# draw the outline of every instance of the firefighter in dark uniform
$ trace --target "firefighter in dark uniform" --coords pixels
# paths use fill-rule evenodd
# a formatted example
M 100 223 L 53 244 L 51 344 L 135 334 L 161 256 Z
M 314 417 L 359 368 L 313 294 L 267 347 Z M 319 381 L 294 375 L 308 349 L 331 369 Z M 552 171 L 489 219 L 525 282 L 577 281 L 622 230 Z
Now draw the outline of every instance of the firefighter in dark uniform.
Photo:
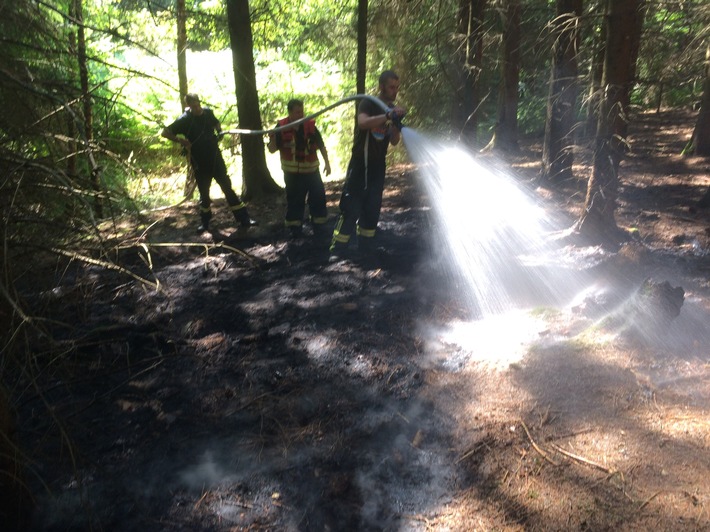
M 178 119 L 163 129 L 162 136 L 183 146 L 187 152 L 190 163 L 193 169 L 200 197 L 200 212 L 201 224 L 198 228 L 199 232 L 208 231 L 212 213 L 211 209 L 210 188 L 213 177 L 218 183 L 237 222 L 243 227 L 249 227 L 256 224 L 250 217 L 245 205 L 234 191 L 218 144 L 221 125 L 211 109 L 202 107 L 198 94 L 188 93 L 185 98 L 187 109 Z
M 325 175 L 330 175 L 331 169 L 327 151 L 321 135 L 316 126 L 314 120 L 310 119 L 295 126 L 270 134 L 268 148 L 271 153 L 279 151 L 286 189 L 287 205 L 285 224 L 293 238 L 301 237 L 306 201 L 309 208 L 310 219 L 315 236 L 325 235 L 325 225 L 328 217 L 324 184 L 321 177 L 318 150 L 323 158 Z M 277 127 L 282 127 L 304 118 L 304 109 L 303 100 L 293 99 L 287 103 L 288 116 L 277 122 Z
M 374 102 L 368 99 L 363 99 L 358 106 L 357 125 L 351 159 L 348 166 L 345 183 L 340 200 L 340 215 L 335 227 L 330 249 L 332 259 L 338 259 L 347 249 L 357 225 L 358 248 L 366 254 L 372 253 L 374 239 L 381 209 L 386 167 L 386 155 L 389 144 L 397 145 L 401 137 L 400 129 L 396 124 L 406 113 L 406 108 L 393 105 L 399 89 L 399 79 L 395 72 L 388 70 L 380 74 L 378 98 L 390 109 L 386 112 Z

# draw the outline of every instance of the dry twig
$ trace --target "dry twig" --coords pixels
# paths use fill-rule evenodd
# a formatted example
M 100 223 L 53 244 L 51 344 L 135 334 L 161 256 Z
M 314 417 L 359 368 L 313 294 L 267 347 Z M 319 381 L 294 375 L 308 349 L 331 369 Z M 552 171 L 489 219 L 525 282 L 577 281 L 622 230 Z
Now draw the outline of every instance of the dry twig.
M 536 451 L 549 463 L 557 467 L 559 464 L 555 462 L 550 458 L 546 452 L 539 447 L 532 437 L 528 428 L 524 421 L 521 420 L 521 424 L 531 444 Z
M 609 468 L 598 463 L 588 459 L 565 450 L 553 443 L 551 444 L 555 449 L 556 451 L 578 462 L 598 469 L 606 473 L 610 476 L 612 476 L 617 473 L 617 470 Z

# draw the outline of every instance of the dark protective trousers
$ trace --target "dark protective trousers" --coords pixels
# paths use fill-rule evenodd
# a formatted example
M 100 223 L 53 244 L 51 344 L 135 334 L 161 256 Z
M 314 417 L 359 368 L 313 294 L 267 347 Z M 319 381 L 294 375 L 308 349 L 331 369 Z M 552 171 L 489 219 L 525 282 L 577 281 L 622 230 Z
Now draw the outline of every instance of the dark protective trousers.
M 210 188 L 213 179 L 217 182 L 221 189 L 229 206 L 238 222 L 245 224 L 249 224 L 249 215 L 245 205 L 234 191 L 223 159 L 221 154 L 217 153 L 212 164 L 196 164 L 193 160 L 193 166 L 198 189 L 200 197 L 200 214 L 203 222 L 209 222 L 211 215 L 211 207 Z
M 359 236 L 374 237 L 379 219 L 381 209 L 385 175 L 385 166 L 378 167 L 358 168 L 351 161 L 339 205 L 341 213 L 336 225 L 333 237 L 334 248 L 339 244 L 347 245 L 357 225 Z
M 284 172 L 284 179 L 286 188 L 287 208 L 285 219 L 287 227 L 300 227 L 303 221 L 306 203 L 308 204 L 310 217 L 313 224 L 325 224 L 327 220 L 327 211 L 325 189 L 319 170 L 307 174 Z

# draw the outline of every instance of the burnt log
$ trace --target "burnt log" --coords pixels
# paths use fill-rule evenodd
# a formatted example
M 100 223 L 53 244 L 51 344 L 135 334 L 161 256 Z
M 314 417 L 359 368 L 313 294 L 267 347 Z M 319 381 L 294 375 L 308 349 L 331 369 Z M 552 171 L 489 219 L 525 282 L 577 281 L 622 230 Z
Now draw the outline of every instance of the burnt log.
M 617 317 L 629 332 L 636 333 L 646 338 L 655 337 L 666 332 L 672 321 L 679 315 L 684 302 L 685 292 L 682 287 L 674 287 L 666 280 L 661 282 L 646 278 L 634 295 L 623 307 Z

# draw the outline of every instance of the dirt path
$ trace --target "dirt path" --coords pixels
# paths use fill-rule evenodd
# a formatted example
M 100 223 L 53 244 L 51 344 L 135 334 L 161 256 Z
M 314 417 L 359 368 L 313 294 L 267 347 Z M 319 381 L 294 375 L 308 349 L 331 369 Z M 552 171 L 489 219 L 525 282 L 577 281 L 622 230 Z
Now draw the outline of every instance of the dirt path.
M 521 530 L 697 530 L 710 527 L 710 356 L 708 256 L 710 216 L 692 209 L 692 200 L 710 181 L 707 161 L 683 160 L 667 154 L 668 142 L 682 142 L 682 133 L 658 139 L 626 162 L 619 224 L 638 227 L 642 241 L 613 254 L 589 248 L 584 275 L 607 288 L 573 306 L 527 308 L 497 321 L 470 324 L 458 291 L 435 261 L 426 236 L 433 234 L 430 204 L 411 172 L 392 173 L 381 224 L 381 251 L 375 260 L 330 263 L 322 242 L 285 240 L 279 228 L 280 206 L 255 211 L 265 223 L 252 233 L 196 239 L 187 228 L 193 217 L 189 207 L 165 211 L 140 242 L 126 238 L 120 259 L 137 275 L 160 284 L 160 289 L 99 267 L 74 267 L 64 271 L 58 289 L 41 297 L 45 306 L 74 327 L 54 331 L 71 355 L 69 364 L 51 366 L 36 376 L 44 394 L 28 393 L 23 402 L 21 434 L 36 457 L 33 468 L 48 490 L 39 494 L 36 530 Z M 620 330 L 618 319 L 603 321 L 648 276 L 685 288 L 685 305 L 667 330 L 640 337 Z M 560 194 L 538 191 L 553 207 L 575 213 L 579 182 Z M 513 163 L 523 177 L 533 168 L 523 158 Z M 52 404 L 53 418 L 41 414 L 44 399 Z M 232 230 L 225 218 L 216 218 L 226 235 Z M 333 212 L 339 187 L 328 190 Z M 71 446 L 59 444 L 61 431 L 70 436 Z

